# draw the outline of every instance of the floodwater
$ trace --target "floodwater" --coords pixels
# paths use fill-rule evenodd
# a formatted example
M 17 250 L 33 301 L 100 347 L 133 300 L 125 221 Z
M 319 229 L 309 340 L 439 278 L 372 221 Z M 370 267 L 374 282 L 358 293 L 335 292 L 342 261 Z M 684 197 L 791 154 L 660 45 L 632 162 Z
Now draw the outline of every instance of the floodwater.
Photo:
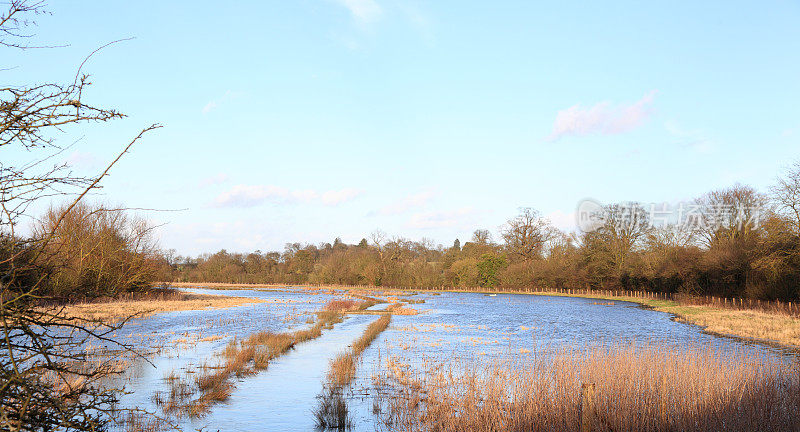
M 791 351 L 703 333 L 699 327 L 675 322 L 669 314 L 645 309 L 633 303 L 579 298 L 505 294 L 449 293 L 422 293 L 400 296 L 425 303 L 406 305 L 421 312 L 417 315 L 395 315 L 389 328 L 381 334 L 363 354 L 355 382 L 346 394 L 355 431 L 373 431 L 377 429 L 370 392 L 371 375 L 388 356 L 400 356 L 406 359 L 486 359 L 530 351 L 541 352 L 623 341 L 635 343 L 656 343 L 679 347 L 709 347 L 791 359 L 797 354 Z M 152 401 L 154 392 L 168 390 L 167 375 L 181 373 L 207 363 L 235 337 L 240 339 L 256 331 L 285 331 L 306 327 L 308 319 L 328 301 L 346 296 L 344 292 L 312 291 L 302 289 L 270 290 L 209 290 L 198 288 L 186 290 L 191 292 L 261 298 L 268 302 L 217 310 L 187 311 L 165 313 L 137 320 L 124 328 L 117 336 L 123 342 L 164 347 L 148 361 L 136 361 L 125 376 L 126 392 L 121 405 L 128 407 L 136 406 L 158 412 Z M 216 406 L 203 419 L 181 419 L 183 430 L 232 431 L 309 431 L 315 428 L 313 412 L 324 383 L 329 361 L 348 347 L 377 316 L 373 315 L 350 315 L 318 338 L 301 344 L 271 362 L 265 371 L 238 380 L 229 400 Z

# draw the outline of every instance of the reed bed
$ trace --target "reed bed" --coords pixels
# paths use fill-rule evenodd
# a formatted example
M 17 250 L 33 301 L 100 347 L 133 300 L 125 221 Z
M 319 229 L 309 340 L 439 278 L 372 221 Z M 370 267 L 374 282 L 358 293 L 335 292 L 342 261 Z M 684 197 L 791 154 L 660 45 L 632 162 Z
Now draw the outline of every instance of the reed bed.
M 444 363 L 433 362 L 414 368 L 394 358 L 373 378 L 381 396 L 376 403 L 381 429 L 388 431 L 641 431 L 733 431 L 800 430 L 800 375 L 797 368 L 764 356 L 738 353 L 726 353 L 709 349 L 675 349 L 662 345 L 637 346 L 630 344 L 620 344 L 610 347 L 593 347 L 549 353 L 535 351 L 527 356 L 511 356 L 489 363 L 473 361 Z

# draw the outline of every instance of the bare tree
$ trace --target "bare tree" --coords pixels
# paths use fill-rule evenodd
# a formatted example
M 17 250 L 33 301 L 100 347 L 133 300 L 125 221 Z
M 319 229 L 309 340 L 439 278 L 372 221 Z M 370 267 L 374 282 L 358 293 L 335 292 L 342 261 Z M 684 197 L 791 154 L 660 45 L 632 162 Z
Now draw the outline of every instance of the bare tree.
M 557 231 L 550 224 L 548 220 L 541 217 L 538 211 L 531 208 L 522 208 L 519 215 L 514 218 L 509 220 L 501 229 L 501 233 L 507 249 L 512 256 L 524 261 L 528 261 L 542 257 L 545 250 L 545 244 L 556 237 Z
M 103 172 L 94 177 L 74 177 L 66 165 L 53 163 L 64 149 L 56 143 L 56 135 L 68 126 L 107 121 L 124 117 L 118 111 L 93 106 L 83 100 L 84 91 L 90 85 L 89 76 L 81 72 L 88 56 L 68 82 L 0 87 L 0 151 L 10 147 L 27 149 L 34 159 L 29 163 L 15 164 L 5 159 L 0 164 L 0 326 L 0 431 L 101 431 L 114 417 L 111 411 L 121 389 L 108 388 L 105 378 L 119 370 L 116 358 L 92 356 L 86 349 L 87 343 L 120 349 L 130 348 L 116 343 L 108 336 L 120 326 L 68 318 L 59 306 L 47 306 L 46 286 L 56 266 L 46 259 L 64 221 L 88 193 L 98 187 L 111 168 L 143 134 L 159 126 L 155 125 L 145 129 L 125 147 Z M 34 17 L 45 12 L 43 1 L 12 0 L 0 14 L 0 49 L 28 49 Z M 29 209 L 33 204 L 51 198 L 70 199 L 59 214 L 55 214 L 47 229 L 32 237 L 23 237 L 16 227 L 30 216 Z
M 767 212 L 767 198 L 749 186 L 736 185 L 730 188 L 717 190 L 708 193 L 695 200 L 696 210 L 687 215 L 687 220 L 703 245 L 709 247 L 722 241 L 743 240 L 749 238 L 759 227 Z
M 476 244 L 481 245 L 488 245 L 492 243 L 492 237 L 490 231 L 485 229 L 478 229 L 474 231 L 471 241 Z
M 793 164 L 782 176 L 778 178 L 777 183 L 771 189 L 771 195 L 776 205 L 776 211 L 782 216 L 789 220 L 795 235 L 800 235 L 800 161 Z

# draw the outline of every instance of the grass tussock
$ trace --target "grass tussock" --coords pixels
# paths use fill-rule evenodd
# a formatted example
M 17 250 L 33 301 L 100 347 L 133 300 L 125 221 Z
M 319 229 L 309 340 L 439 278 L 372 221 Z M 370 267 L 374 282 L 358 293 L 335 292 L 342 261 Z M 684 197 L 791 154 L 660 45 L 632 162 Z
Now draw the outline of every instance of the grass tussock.
M 330 301 L 325 305 L 324 310 L 329 311 L 341 312 L 352 311 L 358 310 L 358 306 L 359 306 L 361 302 L 356 300 L 349 299 L 347 300 L 334 300 Z
M 396 315 L 415 315 L 419 314 L 419 311 L 415 309 L 409 308 L 404 307 L 404 304 L 399 302 L 390 305 L 386 308 L 387 312 Z
M 328 430 L 336 430 L 343 431 L 350 428 L 352 425 L 346 400 L 340 391 L 329 389 L 319 396 L 319 402 L 314 412 L 316 422 L 319 429 Z
M 546 354 L 535 352 L 528 356 L 512 357 L 489 364 L 428 364 L 417 371 L 395 359 L 389 361 L 387 369 L 375 377 L 375 382 L 386 397 L 381 399 L 380 419 L 383 429 L 391 431 L 580 431 L 751 431 L 800 430 L 800 376 L 797 369 L 769 358 L 735 353 L 725 354 L 709 349 L 675 349 L 660 345 L 650 346 L 617 345 L 610 348 L 597 347 Z

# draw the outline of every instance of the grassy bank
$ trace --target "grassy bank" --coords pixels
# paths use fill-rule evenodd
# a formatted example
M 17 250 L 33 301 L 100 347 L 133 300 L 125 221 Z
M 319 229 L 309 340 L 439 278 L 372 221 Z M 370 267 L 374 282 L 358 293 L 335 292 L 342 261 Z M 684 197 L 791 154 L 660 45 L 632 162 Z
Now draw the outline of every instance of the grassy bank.
M 255 298 L 235 297 L 227 296 L 184 293 L 177 295 L 159 298 L 122 298 L 71 304 L 64 306 L 65 316 L 89 320 L 97 320 L 105 322 L 112 322 L 133 316 L 142 317 L 149 316 L 157 313 L 189 310 L 220 309 L 256 303 L 261 303 L 265 300 Z
M 636 303 L 657 311 L 669 313 L 675 316 L 676 321 L 697 325 L 703 327 L 705 331 L 712 334 L 742 338 L 758 342 L 794 348 L 800 348 L 800 318 L 786 314 L 765 312 L 760 310 L 734 309 L 707 305 L 689 305 L 670 300 L 634 297 L 630 296 L 616 296 L 588 294 L 568 294 L 552 292 L 537 292 L 524 294 L 588 298 L 615 301 L 623 301 Z

